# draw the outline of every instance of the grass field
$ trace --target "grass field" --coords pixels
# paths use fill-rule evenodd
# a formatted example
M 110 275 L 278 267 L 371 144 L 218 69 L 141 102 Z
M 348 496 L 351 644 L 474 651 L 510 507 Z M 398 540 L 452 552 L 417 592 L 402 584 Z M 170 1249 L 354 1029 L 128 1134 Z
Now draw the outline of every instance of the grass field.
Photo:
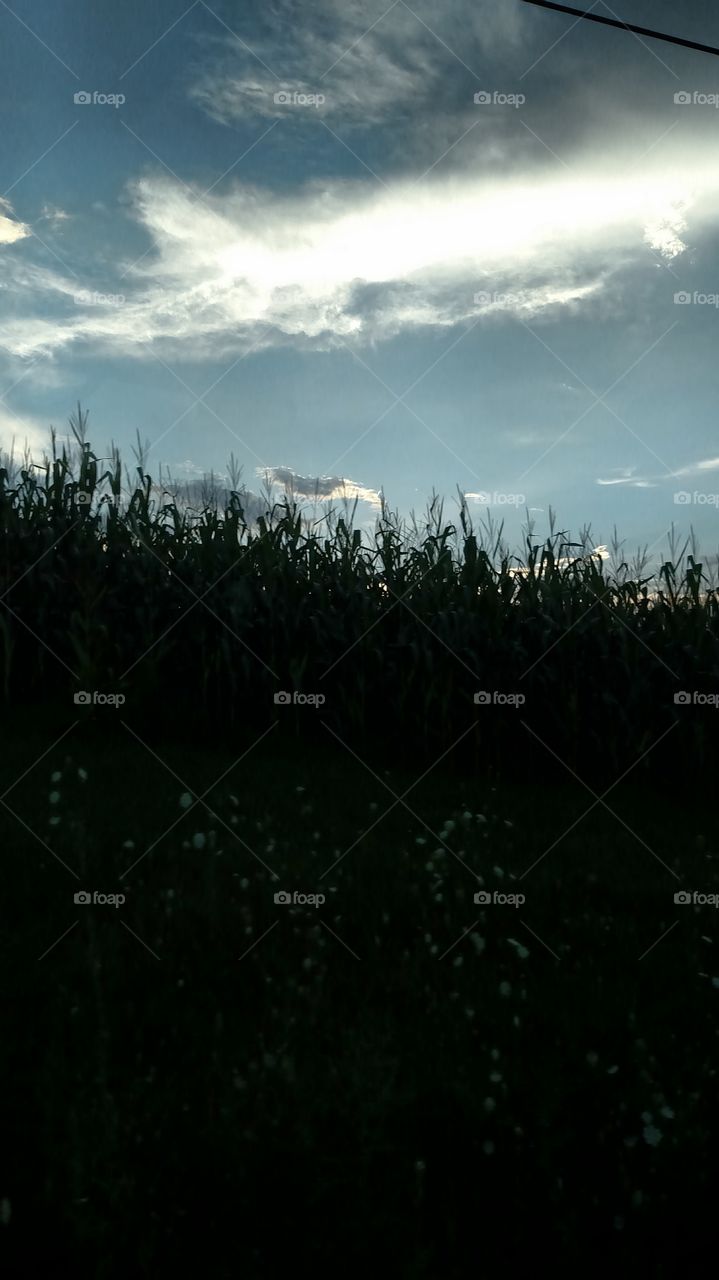
M 220 517 L 206 517 L 207 535 L 165 534 L 157 512 L 111 516 L 105 533 L 72 484 L 95 493 L 90 450 L 83 446 L 82 475 L 43 485 L 0 483 L 4 682 L 0 785 L 4 904 L 0 988 L 5 1036 L 0 1240 L 15 1274 L 162 1275 L 187 1267 L 219 1278 L 274 1276 L 298 1265 L 356 1276 L 382 1265 L 405 1277 L 498 1276 L 551 1252 L 555 1273 L 597 1272 L 610 1263 L 661 1277 L 697 1265 L 712 1235 L 719 966 L 715 952 L 719 869 L 711 791 L 715 707 L 674 704 L 674 670 L 686 689 L 711 691 L 717 660 L 716 596 L 694 561 L 659 579 L 660 598 L 630 586 L 583 624 L 602 567 L 584 559 L 574 570 L 542 556 L 526 578 L 466 558 L 444 557 L 443 542 L 387 553 L 377 583 L 350 530 L 314 547 L 289 511 L 279 517 L 277 537 L 240 526 L 244 587 L 222 617 L 277 673 L 243 665 L 241 641 L 213 650 L 202 610 L 122 679 L 125 668 L 192 583 L 215 581 L 231 542 Z M 354 634 L 359 651 L 318 707 L 276 704 L 273 690 L 321 687 L 322 668 Z M 523 706 L 477 706 L 472 689 L 515 689 L 528 658 L 562 632 Z M 386 583 L 415 592 L 394 637 L 382 610 Z M 76 688 L 126 692 L 121 706 L 76 704 Z M 451 684 L 453 638 L 469 670 Z M 75 901 L 75 894 L 121 895 L 124 901 Z

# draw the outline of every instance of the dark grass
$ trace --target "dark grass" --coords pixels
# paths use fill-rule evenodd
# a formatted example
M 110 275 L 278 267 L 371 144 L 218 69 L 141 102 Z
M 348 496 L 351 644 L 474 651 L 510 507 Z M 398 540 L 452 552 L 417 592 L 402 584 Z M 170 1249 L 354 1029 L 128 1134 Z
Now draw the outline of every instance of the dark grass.
M 3 808 L 0 819 L 7 915 L 2 937 L 2 1000 L 11 1087 L 4 1095 L 5 1189 L 13 1215 L 4 1237 L 30 1275 L 39 1263 L 89 1276 L 157 1275 L 188 1266 L 220 1277 L 273 1275 L 296 1263 L 359 1274 L 391 1257 L 400 1276 L 495 1274 L 552 1249 L 557 1267 L 590 1269 L 609 1255 L 668 1277 L 706 1235 L 712 1204 L 710 1137 L 716 1117 L 715 911 L 673 904 L 678 887 L 719 890 L 713 831 L 692 795 L 623 782 L 606 798 L 620 820 L 598 806 L 560 840 L 593 801 L 579 783 L 564 780 L 551 790 L 436 770 L 381 822 L 362 835 L 393 800 L 377 778 L 333 742 L 304 756 L 272 732 L 205 798 L 245 844 L 198 805 L 125 876 L 126 868 L 176 820 L 183 786 L 199 795 L 253 743 L 244 737 L 233 752 L 156 736 L 143 746 L 124 729 L 92 735 L 82 725 L 33 767 L 51 737 L 41 722 L 16 730 L 1 763 L 0 792 L 30 830 Z M 488 886 L 526 892 L 522 908 L 474 906 L 477 873 Z M 123 907 L 75 906 L 72 893 L 79 887 L 127 893 Z M 318 909 L 274 905 L 278 887 L 328 893 Z M 59 827 L 48 826 L 50 773 L 62 769 Z M 383 779 L 400 796 L 418 771 L 399 765 Z M 645 1142 L 643 1111 L 663 1133 L 656 1148 Z M 196 831 L 209 837 L 205 849 L 182 848 Z M 357 844 L 326 877 L 322 873 L 357 839 Z M 488 822 L 461 821 L 465 806 Z M 279 875 L 276 884 L 246 844 Z M 439 841 L 448 817 L 458 825 Z M 467 933 L 485 940 L 481 955 Z M 77 926 L 40 959 L 76 919 Z M 675 1237 L 677 1218 L 691 1230 Z
M 38 469 L 0 469 L 0 847 L 3 874 L 0 973 L 3 1057 L 0 1241 L 9 1274 L 115 1278 L 190 1274 L 267 1277 L 303 1270 L 365 1276 L 377 1268 L 420 1280 L 524 1272 L 548 1254 L 554 1274 L 685 1274 L 712 1244 L 717 1025 L 716 908 L 674 903 L 676 891 L 719 892 L 713 782 L 717 756 L 716 707 L 676 706 L 676 689 L 719 692 L 717 590 L 694 548 L 673 553 L 653 577 L 618 560 L 611 573 L 592 555 L 588 532 L 576 544 L 554 531 L 542 546 L 528 528 L 525 560 L 515 562 L 490 526 L 478 537 L 463 500 L 454 526 L 433 503 L 423 528 L 408 531 L 384 508 L 372 541 L 332 517 L 321 530 L 287 503 L 246 524 L 240 491 L 194 514 L 173 499 L 162 508 L 143 467 L 123 500 L 118 454 L 103 477 L 78 410 L 76 467 L 65 453 Z M 278 689 L 326 693 L 322 708 L 276 706 Z M 478 689 L 525 692 L 523 707 L 476 706 Z M 125 694 L 123 708 L 75 705 L 77 689 Z M 121 907 L 74 904 L 78 889 L 126 894 Z M 274 904 L 278 889 L 327 895 L 320 907 Z M 526 894 L 522 906 L 474 903 L 479 888 Z M 213 606 L 182 614 L 209 587 Z

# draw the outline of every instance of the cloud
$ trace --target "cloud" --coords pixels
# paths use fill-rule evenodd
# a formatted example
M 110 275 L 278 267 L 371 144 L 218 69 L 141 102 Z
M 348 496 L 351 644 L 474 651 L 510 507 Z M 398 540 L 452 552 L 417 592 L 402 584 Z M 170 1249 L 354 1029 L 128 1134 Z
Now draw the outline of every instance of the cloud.
M 608 478 L 597 478 L 596 483 L 602 486 L 621 486 L 641 488 L 651 488 L 656 487 L 653 481 L 646 479 L 634 477 L 635 467 L 629 468 L 618 468 L 614 470 L 618 473 Z
M 50 453 L 51 441 L 50 426 L 34 417 L 23 414 L 16 414 L 3 405 L 0 405 L 0 450 L 5 454 L 12 455 L 16 463 L 21 460 L 26 447 L 32 455 L 35 461 L 41 460 L 45 452 Z
M 31 235 L 30 228 L 15 219 L 11 205 L 4 197 L 0 197 L 0 244 L 12 244 Z
M 42 220 L 57 224 L 70 220 L 72 215 L 59 207 L 46 203 L 42 208 L 40 216 Z
M 265 489 L 270 490 L 273 484 L 277 484 L 290 501 L 297 501 L 300 508 L 305 509 L 308 503 L 344 501 L 351 503 L 357 502 L 365 504 L 375 513 L 381 509 L 382 499 L 380 492 L 345 478 L 303 475 L 287 467 L 256 468 L 256 475 L 265 481 Z M 168 494 L 176 500 L 198 510 L 215 498 L 220 508 L 229 500 L 231 490 L 229 477 L 208 473 L 189 459 L 167 468 L 167 474 L 151 486 L 158 499 Z M 241 484 L 238 490 L 245 518 L 250 524 L 265 515 L 275 499 L 268 500 L 267 492 L 259 493 Z
M 659 482 L 680 478 L 700 476 L 709 472 L 719 471 L 719 457 L 714 457 L 691 463 L 662 475 L 638 478 L 634 477 L 635 468 L 625 468 L 615 469 L 620 473 L 610 478 L 597 478 L 596 483 L 603 486 L 624 485 L 629 487 L 646 488 L 656 487 Z
M 697 475 L 712 471 L 719 470 L 719 457 L 715 457 L 699 461 L 684 467 L 672 473 L 672 476 L 676 477 Z
M 260 26 L 252 37 L 240 40 L 228 34 L 191 88 L 191 96 L 213 119 L 229 125 L 253 115 L 266 119 L 301 118 L 301 108 L 274 99 L 277 92 L 322 95 L 326 101 L 309 109 L 334 124 L 365 129 L 391 119 L 393 131 L 406 133 L 416 119 L 418 109 L 432 103 L 435 133 L 441 116 L 457 114 L 457 79 L 471 91 L 464 93 L 465 110 L 471 115 L 472 88 L 477 88 L 483 56 L 500 48 L 511 49 L 517 44 L 524 23 L 515 6 L 498 5 L 492 0 L 477 0 L 468 11 L 466 0 L 445 0 L 440 19 L 431 0 L 414 0 L 411 8 L 400 0 L 390 7 L 384 0 L 318 0 L 299 22 L 294 0 L 279 0 L 269 12 L 262 12 Z
M 715 215 L 719 170 L 714 152 L 704 147 L 667 157 L 601 168 L 588 158 L 583 169 L 497 176 L 470 173 L 416 185 L 399 178 L 386 188 L 338 179 L 307 185 L 291 193 L 237 185 L 226 194 L 205 197 L 164 176 L 146 177 L 132 185 L 130 211 L 156 247 L 136 265 L 129 264 L 116 294 L 93 295 L 92 304 L 75 302 L 85 282 L 8 256 L 4 289 L 18 299 L 14 316 L 5 324 L 0 344 L 13 355 L 51 354 L 74 343 L 92 344 L 104 353 L 148 358 L 148 343 L 192 359 L 220 358 L 279 343 L 326 351 L 345 342 L 372 343 L 424 328 L 496 322 L 586 308 L 603 295 L 621 294 L 623 274 L 636 264 L 652 265 L 646 235 L 657 245 L 659 221 L 681 200 L 683 221 L 692 220 L 691 233 Z
M 257 468 L 257 475 L 264 477 L 267 483 L 279 483 L 288 495 L 293 497 L 310 498 L 316 501 L 356 500 L 368 503 L 374 510 L 381 510 L 382 496 L 380 492 L 351 480 L 342 477 L 310 476 L 302 475 L 287 467 Z
M 645 231 L 645 242 L 666 260 L 671 260 L 687 249 L 687 245 L 681 235 L 689 229 L 686 215 L 690 201 L 683 202 L 671 202 L 668 208 L 649 221 Z

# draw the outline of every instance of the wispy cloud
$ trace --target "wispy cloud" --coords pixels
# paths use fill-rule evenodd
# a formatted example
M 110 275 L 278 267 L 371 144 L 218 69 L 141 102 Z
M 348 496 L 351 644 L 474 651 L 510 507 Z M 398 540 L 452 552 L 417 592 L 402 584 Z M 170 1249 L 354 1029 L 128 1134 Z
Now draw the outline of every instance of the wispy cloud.
M 699 475 L 708 472 L 719 470 L 719 457 L 714 457 L 697 462 L 684 467 L 672 473 L 676 477 Z
M 278 93 L 322 94 L 324 102 L 313 108 L 335 126 L 349 129 L 374 127 L 391 117 L 393 134 L 406 134 L 428 103 L 433 106 L 432 137 L 453 118 L 456 124 L 462 113 L 472 114 L 471 95 L 464 87 L 480 79 L 482 61 L 489 50 L 512 49 L 520 39 L 524 19 L 517 6 L 498 5 L 492 0 L 476 0 L 469 10 L 464 0 L 446 0 L 440 15 L 431 0 L 412 0 L 411 5 L 398 0 L 317 0 L 310 15 L 304 14 L 300 23 L 293 0 L 277 0 L 274 6 L 263 14 L 261 27 L 249 41 L 224 36 L 190 91 L 193 98 L 213 118 L 228 125 L 253 115 L 269 119 L 288 117 L 288 104 L 274 100 Z M 464 88 L 462 106 L 457 82 Z
M 686 220 L 692 191 L 698 199 L 719 190 L 715 154 L 703 147 L 668 158 L 599 169 L 593 167 L 531 176 L 477 177 L 474 173 L 416 186 L 398 179 L 386 188 L 336 179 L 283 194 L 245 186 L 206 199 L 166 177 L 147 177 L 132 185 L 130 212 L 156 246 L 137 266 L 127 262 L 115 295 L 93 295 L 90 306 L 83 297 L 83 281 L 5 253 L 6 290 L 17 295 L 17 305 L 0 338 L 3 348 L 15 355 L 51 354 L 75 342 L 90 343 L 109 354 L 147 358 L 147 345 L 155 341 L 191 359 L 219 358 L 277 342 L 326 351 L 349 337 L 368 344 L 425 327 L 450 327 L 480 319 L 486 323 L 588 306 L 601 295 L 621 296 L 623 271 L 638 264 L 657 270 L 646 246 L 647 228 L 652 228 L 682 198 Z M 716 205 L 706 198 L 695 219 L 710 218 Z
M 628 487 L 645 488 L 652 488 L 657 487 L 659 483 L 674 479 L 698 477 L 704 474 L 719 470 L 719 457 L 714 457 L 691 463 L 662 475 L 654 475 L 650 477 L 637 477 L 633 474 L 637 468 L 615 468 L 616 474 L 606 478 L 597 478 L 596 483 L 603 486 L 623 485 Z
M 47 203 L 42 207 L 40 216 L 42 220 L 54 224 L 59 224 L 70 220 L 72 215 L 58 206 Z
M 596 483 L 602 486 L 621 486 L 639 488 L 651 488 L 656 486 L 653 480 L 635 477 L 634 473 L 636 468 L 633 467 L 629 468 L 617 468 L 613 470 L 616 473 L 607 478 L 597 478 Z
M 0 244 L 12 244 L 31 235 L 30 228 L 15 218 L 11 204 L 6 198 L 0 196 Z

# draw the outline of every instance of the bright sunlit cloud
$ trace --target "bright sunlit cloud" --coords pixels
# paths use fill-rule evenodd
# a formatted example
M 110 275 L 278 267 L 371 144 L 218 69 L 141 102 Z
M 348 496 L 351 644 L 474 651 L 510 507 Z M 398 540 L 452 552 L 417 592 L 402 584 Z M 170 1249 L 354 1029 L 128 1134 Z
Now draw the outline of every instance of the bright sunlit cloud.
M 367 503 L 373 510 L 381 510 L 382 496 L 378 491 L 346 478 L 322 476 L 304 476 L 286 467 L 274 467 L 270 468 L 257 468 L 256 474 L 264 479 L 266 483 L 278 483 L 288 496 L 319 501 L 357 501 Z
M 8 263 L 7 290 L 36 300 L 65 297 L 65 315 L 18 314 L 5 325 L 1 344 L 14 355 L 50 354 L 74 342 L 92 343 L 117 355 L 147 356 L 149 343 L 159 342 L 192 358 L 233 353 L 282 341 L 326 350 L 349 339 L 370 343 L 429 326 L 448 326 L 506 315 L 528 317 L 553 309 L 586 305 L 612 282 L 621 289 L 621 271 L 643 262 L 651 268 L 658 254 L 669 260 L 684 250 L 691 230 L 707 216 L 706 198 L 719 187 L 719 172 L 706 148 L 699 155 L 683 154 L 672 163 L 619 164 L 529 178 L 456 177 L 415 187 L 402 180 L 385 189 L 337 180 L 290 195 L 240 187 L 225 195 L 202 199 L 166 177 L 143 178 L 132 186 L 132 214 L 157 247 L 137 265 L 126 263 L 121 292 L 97 295 L 60 271 Z
M 12 244 L 30 235 L 30 229 L 21 222 L 17 221 L 13 215 L 12 207 L 7 199 L 0 197 L 0 244 Z

